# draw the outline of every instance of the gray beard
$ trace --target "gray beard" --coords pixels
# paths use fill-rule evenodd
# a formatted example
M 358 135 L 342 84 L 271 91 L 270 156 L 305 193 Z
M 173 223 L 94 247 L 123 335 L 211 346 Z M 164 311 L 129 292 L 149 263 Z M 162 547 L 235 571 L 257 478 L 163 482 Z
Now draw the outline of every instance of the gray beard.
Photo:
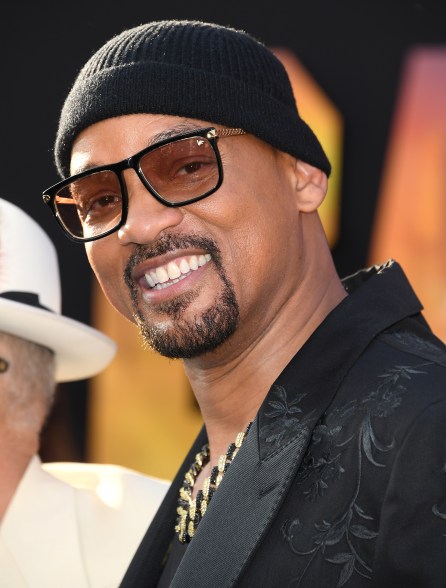
M 123 276 L 130 292 L 133 306 L 133 315 L 143 341 L 150 347 L 165 357 L 188 359 L 213 351 L 227 340 L 237 328 L 239 317 L 239 310 L 233 286 L 223 269 L 219 249 L 211 239 L 193 236 L 186 237 L 174 236 L 164 236 L 152 246 L 140 246 L 129 260 Z M 188 307 L 199 294 L 195 292 L 191 292 L 157 306 L 156 311 L 169 317 L 174 325 L 171 329 L 147 322 L 138 305 L 137 288 L 131 278 L 131 270 L 138 264 L 147 259 L 175 250 L 188 247 L 198 247 L 210 253 L 223 287 L 221 292 L 212 305 L 199 316 L 187 320 L 184 315 Z

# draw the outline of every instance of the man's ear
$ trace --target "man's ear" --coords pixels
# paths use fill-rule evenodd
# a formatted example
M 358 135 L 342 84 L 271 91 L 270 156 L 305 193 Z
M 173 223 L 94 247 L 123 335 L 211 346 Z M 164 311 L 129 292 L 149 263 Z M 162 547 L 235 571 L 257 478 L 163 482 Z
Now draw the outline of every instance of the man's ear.
M 299 210 L 306 213 L 313 212 L 320 206 L 326 194 L 328 186 L 328 179 L 325 173 L 321 170 L 307 163 L 297 159 L 295 163 L 295 177 L 296 179 L 295 188 L 297 195 L 297 202 Z

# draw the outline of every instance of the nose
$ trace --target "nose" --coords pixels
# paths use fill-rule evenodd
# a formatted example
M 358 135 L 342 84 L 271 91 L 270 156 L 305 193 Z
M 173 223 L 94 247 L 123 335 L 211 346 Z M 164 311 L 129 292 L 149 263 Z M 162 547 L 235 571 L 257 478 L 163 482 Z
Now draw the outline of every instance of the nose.
M 133 243 L 138 244 L 148 244 L 158 239 L 163 231 L 176 226 L 180 224 L 184 216 L 183 211 L 179 208 L 167 207 L 153 197 L 153 196 L 146 188 L 133 170 L 127 170 L 125 179 L 128 197 L 128 210 L 126 222 L 118 231 L 118 237 L 122 245 Z

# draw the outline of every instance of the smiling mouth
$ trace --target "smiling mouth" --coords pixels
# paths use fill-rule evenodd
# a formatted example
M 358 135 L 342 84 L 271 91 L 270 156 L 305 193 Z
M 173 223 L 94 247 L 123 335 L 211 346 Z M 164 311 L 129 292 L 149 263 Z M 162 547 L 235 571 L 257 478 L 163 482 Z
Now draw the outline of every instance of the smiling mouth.
M 179 261 L 171 261 L 167 264 L 156 267 L 144 274 L 147 285 L 150 289 L 159 290 L 170 286 L 189 276 L 190 274 L 206 264 L 211 260 L 211 254 L 202 254 L 200 255 L 193 255 L 183 258 Z

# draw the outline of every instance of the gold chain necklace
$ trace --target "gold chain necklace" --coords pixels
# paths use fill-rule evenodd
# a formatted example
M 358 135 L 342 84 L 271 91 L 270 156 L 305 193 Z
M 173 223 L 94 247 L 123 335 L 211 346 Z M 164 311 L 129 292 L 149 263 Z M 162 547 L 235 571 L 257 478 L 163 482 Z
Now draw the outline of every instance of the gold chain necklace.
M 235 441 L 228 446 L 226 453 L 221 455 L 217 465 L 213 467 L 209 476 L 204 480 L 203 488 L 198 491 L 195 499 L 191 498 L 194 485 L 199 474 L 210 459 L 209 445 L 205 444 L 196 456 L 194 461 L 186 474 L 182 485 L 180 489 L 179 494 L 177 513 L 178 515 L 175 530 L 181 543 L 189 543 L 194 535 L 199 523 L 205 514 L 207 507 L 229 466 L 232 462 L 243 442 L 251 426 L 252 422 L 250 422 L 244 432 L 238 433 Z

